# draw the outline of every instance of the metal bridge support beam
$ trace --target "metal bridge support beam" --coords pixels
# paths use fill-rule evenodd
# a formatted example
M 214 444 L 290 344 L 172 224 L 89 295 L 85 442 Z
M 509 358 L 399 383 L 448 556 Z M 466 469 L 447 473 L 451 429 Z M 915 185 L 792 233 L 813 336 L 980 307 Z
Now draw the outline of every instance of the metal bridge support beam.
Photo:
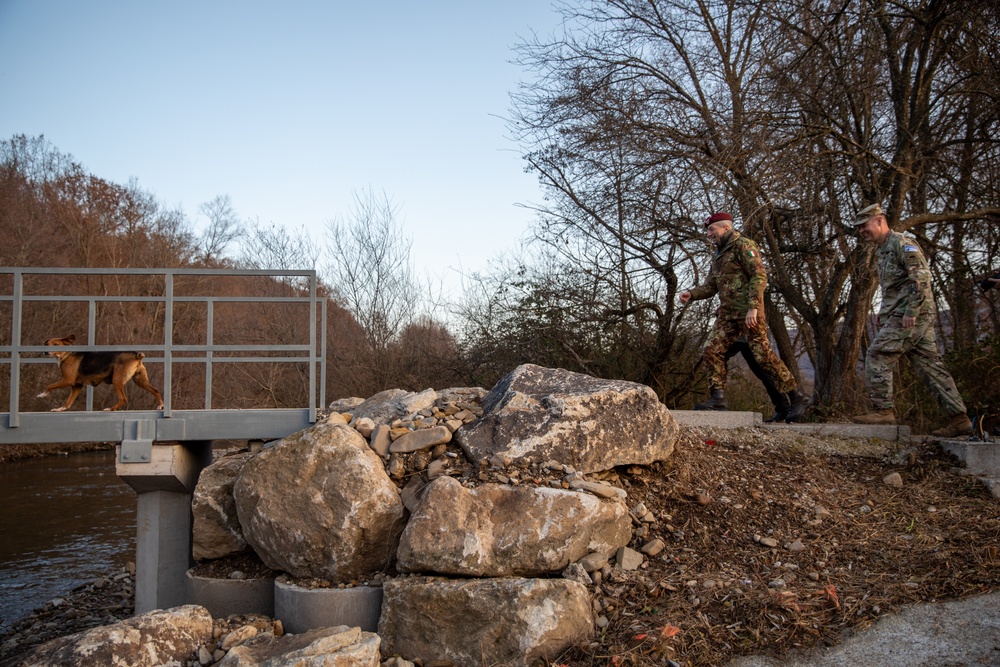
M 115 472 L 138 493 L 137 521 L 135 614 L 186 604 L 187 598 L 187 571 L 192 565 L 192 527 L 191 500 L 200 471 L 211 462 L 211 441 L 193 441 L 180 444 L 159 444 L 154 446 L 151 441 L 134 439 L 123 441 L 119 448 Z

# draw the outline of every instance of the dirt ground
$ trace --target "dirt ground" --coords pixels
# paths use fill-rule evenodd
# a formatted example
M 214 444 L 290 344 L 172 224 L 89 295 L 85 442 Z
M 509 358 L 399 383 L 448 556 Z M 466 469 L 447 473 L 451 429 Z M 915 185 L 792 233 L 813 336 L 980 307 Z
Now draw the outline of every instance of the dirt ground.
M 557 663 L 576 666 L 607 665 L 721 665 L 740 655 L 780 655 L 794 650 L 834 644 L 906 604 L 965 597 L 1000 589 L 1000 505 L 977 479 L 957 475 L 950 459 L 931 443 L 902 447 L 897 443 L 822 438 L 758 429 L 713 432 L 686 428 L 677 452 L 670 462 L 620 472 L 621 482 L 628 488 L 630 506 L 641 501 L 657 516 L 651 535 L 668 543 L 663 555 L 647 562 L 644 568 L 604 583 L 597 596 L 609 623 L 592 644 L 566 652 Z M 903 486 L 889 486 L 883 479 L 896 472 Z

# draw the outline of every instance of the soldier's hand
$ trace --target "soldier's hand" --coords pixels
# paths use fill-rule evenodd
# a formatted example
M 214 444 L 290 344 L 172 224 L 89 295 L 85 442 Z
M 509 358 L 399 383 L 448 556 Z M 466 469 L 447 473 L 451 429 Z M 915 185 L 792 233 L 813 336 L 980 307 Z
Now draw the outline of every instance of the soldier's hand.
M 747 326 L 752 328 L 756 325 L 758 318 L 758 308 L 751 308 L 747 313 L 745 321 Z
M 904 316 L 902 319 L 902 325 L 904 329 L 912 328 L 915 324 L 916 320 L 916 317 Z
M 691 291 L 684 291 L 678 296 L 682 304 L 686 304 L 691 298 Z

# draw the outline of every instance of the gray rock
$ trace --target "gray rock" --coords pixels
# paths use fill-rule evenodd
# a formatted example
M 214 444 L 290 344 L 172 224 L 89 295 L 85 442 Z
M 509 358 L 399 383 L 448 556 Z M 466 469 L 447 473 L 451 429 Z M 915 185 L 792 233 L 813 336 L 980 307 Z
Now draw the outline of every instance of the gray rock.
M 218 663 L 218 667 L 378 667 L 380 639 L 376 634 L 345 626 L 316 629 L 302 633 L 277 637 L 270 633 L 264 633 L 233 649 Z
M 234 488 L 239 517 L 247 541 L 268 567 L 301 577 L 343 580 L 385 569 L 390 562 L 403 527 L 404 509 L 396 487 L 386 473 L 382 461 L 352 427 L 342 425 L 319 424 L 291 435 L 276 447 L 266 450 L 246 464 Z
M 522 579 L 514 578 L 447 580 L 408 577 L 385 581 L 382 615 L 378 626 L 385 655 L 420 656 L 426 661 L 449 660 L 458 665 L 500 664 L 515 667 L 528 667 L 537 659 L 552 660 L 568 648 L 593 636 L 594 624 L 588 590 L 582 584 L 564 579 Z
M 202 470 L 192 497 L 192 555 L 195 560 L 216 559 L 246 551 L 248 547 L 238 518 L 233 491 L 234 484 L 241 470 L 252 455 L 247 452 L 223 457 Z
M 520 366 L 503 378 L 483 399 L 483 417 L 457 430 L 456 439 L 474 463 L 500 456 L 510 459 L 541 464 L 551 460 L 572 464 L 575 469 L 584 472 L 602 471 L 621 465 L 650 463 L 668 458 L 672 454 L 679 429 L 666 407 L 659 401 L 651 388 L 637 383 L 601 379 L 560 369 L 551 369 L 529 364 Z
M 383 424 L 376 427 L 372 433 L 370 439 L 370 446 L 377 455 L 382 458 L 388 455 L 390 446 L 392 442 L 390 434 L 392 429 L 387 425 Z
M 33 667 L 105 667 L 111 665 L 127 665 L 131 667 L 158 667 L 162 665 L 184 665 L 196 655 L 199 647 L 212 640 L 212 617 L 205 608 L 194 605 L 186 605 L 166 610 L 157 610 L 112 624 L 55 639 L 35 648 L 21 660 L 20 664 Z
M 571 491 L 541 487 L 488 484 L 472 489 L 465 488 L 453 477 L 441 477 L 427 484 L 400 539 L 397 567 L 402 571 L 464 576 L 535 576 L 558 573 L 592 551 L 611 552 L 628 543 L 632 530 L 626 506 L 622 501 L 607 501 Z
M 619 548 L 616 555 L 617 567 L 623 570 L 629 571 L 638 569 L 642 564 L 644 558 L 642 554 L 630 548 L 624 546 Z
M 358 397 L 349 397 L 335 400 L 328 405 L 328 412 L 345 413 L 350 413 L 358 406 L 364 403 L 365 399 Z
M 353 409 L 352 413 L 355 421 L 362 418 L 370 418 L 376 425 L 389 424 L 395 420 L 413 415 L 425 409 L 432 407 L 438 398 L 438 393 L 431 388 L 418 393 L 409 392 L 399 389 L 393 389 L 378 393 Z
M 452 438 L 452 433 L 446 426 L 438 426 L 430 428 L 411 431 L 393 441 L 389 447 L 389 453 L 407 453 L 430 448 L 440 444 L 444 444 L 450 442 Z

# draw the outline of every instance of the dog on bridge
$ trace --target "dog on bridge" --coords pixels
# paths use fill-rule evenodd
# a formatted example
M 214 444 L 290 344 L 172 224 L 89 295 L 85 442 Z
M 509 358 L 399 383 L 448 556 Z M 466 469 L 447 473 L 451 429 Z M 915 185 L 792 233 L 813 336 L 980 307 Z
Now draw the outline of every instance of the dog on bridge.
M 142 361 L 145 355 L 140 352 L 76 352 L 53 350 L 47 354 L 58 359 L 62 379 L 49 385 L 38 397 L 44 399 L 52 390 L 70 387 L 69 397 L 62 406 L 51 410 L 57 413 L 70 408 L 85 385 L 96 386 L 103 383 L 113 385 L 118 397 L 118 403 L 104 411 L 115 411 L 123 409 L 127 402 L 124 386 L 132 379 L 139 387 L 154 395 L 158 404 L 157 410 L 163 409 L 163 398 L 159 391 L 150 384 L 147 373 Z M 76 339 L 75 334 L 65 338 L 50 338 L 43 343 L 48 346 L 72 346 Z

